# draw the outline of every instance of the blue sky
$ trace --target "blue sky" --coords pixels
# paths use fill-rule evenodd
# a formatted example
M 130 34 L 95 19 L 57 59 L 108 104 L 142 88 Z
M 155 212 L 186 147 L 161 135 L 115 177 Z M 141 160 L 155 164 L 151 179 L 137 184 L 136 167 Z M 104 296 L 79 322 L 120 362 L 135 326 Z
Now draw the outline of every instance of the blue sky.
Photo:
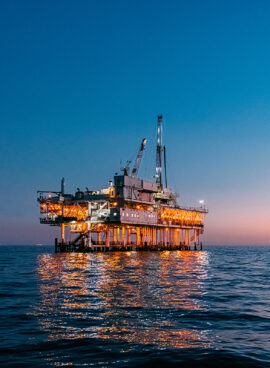
M 156 116 L 162 113 L 164 117 L 164 137 L 168 155 L 168 182 L 180 195 L 180 202 L 186 204 L 194 204 L 204 198 L 210 210 L 206 224 L 205 242 L 213 244 L 270 244 L 269 160 L 270 114 L 270 3 L 266 1 L 42 1 L 1 1 L 0 5 L 0 176 L 0 243 L 29 244 L 39 242 L 50 243 L 57 231 L 38 224 L 39 211 L 35 198 L 37 189 L 58 189 L 62 175 L 66 178 L 68 191 L 73 191 L 78 187 L 100 188 L 106 185 L 115 172 L 119 171 L 120 161 L 134 157 L 141 139 L 145 137 L 149 139 L 140 174 L 151 177 L 154 171 L 154 145 Z

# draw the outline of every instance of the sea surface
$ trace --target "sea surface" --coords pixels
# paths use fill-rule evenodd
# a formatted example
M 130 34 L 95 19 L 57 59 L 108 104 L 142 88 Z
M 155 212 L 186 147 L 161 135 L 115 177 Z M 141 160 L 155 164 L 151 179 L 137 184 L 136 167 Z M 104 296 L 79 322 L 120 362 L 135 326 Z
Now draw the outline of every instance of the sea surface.
M 0 367 L 160 367 L 270 367 L 270 247 L 209 247 L 202 251 L 132 252 L 55 254 L 52 246 L 0 246 Z

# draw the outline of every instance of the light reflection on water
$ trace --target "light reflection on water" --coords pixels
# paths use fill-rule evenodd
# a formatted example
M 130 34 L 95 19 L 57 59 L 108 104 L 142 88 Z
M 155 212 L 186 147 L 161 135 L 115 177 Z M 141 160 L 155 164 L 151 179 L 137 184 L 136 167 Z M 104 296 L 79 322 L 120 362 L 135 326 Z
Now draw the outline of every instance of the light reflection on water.
M 110 339 L 137 343 L 156 344 L 160 346 L 184 348 L 201 347 L 205 348 L 211 346 L 211 338 L 206 326 L 200 328 L 181 321 L 181 317 L 186 315 L 192 311 L 202 311 L 208 308 L 204 300 L 205 287 L 204 282 L 207 277 L 208 252 L 173 251 L 165 251 L 163 252 L 124 252 L 88 254 L 84 253 L 54 254 L 40 254 L 38 258 L 38 272 L 41 297 L 40 303 L 36 304 L 34 313 L 37 317 L 41 327 L 48 335 L 48 340 L 90 338 Z

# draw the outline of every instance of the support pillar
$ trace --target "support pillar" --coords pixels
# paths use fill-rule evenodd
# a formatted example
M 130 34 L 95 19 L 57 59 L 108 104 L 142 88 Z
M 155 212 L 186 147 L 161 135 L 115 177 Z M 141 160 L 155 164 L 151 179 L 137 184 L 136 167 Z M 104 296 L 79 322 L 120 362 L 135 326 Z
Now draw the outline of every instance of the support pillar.
M 140 227 L 137 227 L 136 230 L 136 245 L 139 246 L 140 246 L 141 242 L 140 244 Z
M 120 227 L 117 227 L 117 245 L 121 244 L 120 239 Z
M 167 227 L 164 231 L 164 238 L 165 248 L 167 245 L 167 243 L 168 239 L 167 241 L 168 235 L 168 231 Z
M 194 250 L 197 250 L 197 231 L 198 230 L 194 229 Z
M 181 229 L 181 242 L 183 245 L 184 241 L 184 231 L 185 230 Z
M 117 242 L 116 233 L 116 228 L 113 228 L 113 238 L 114 246 Z
M 174 229 L 174 235 L 173 246 L 175 247 L 177 244 L 177 237 L 178 233 L 177 229 Z
M 65 225 L 63 224 L 61 224 L 61 242 L 64 243 L 65 241 Z
M 125 231 L 125 227 L 122 227 L 122 242 L 121 243 L 124 247 L 126 245 L 126 241 L 125 240 L 126 236 Z
M 141 240 L 143 247 L 145 243 L 145 227 L 141 227 L 143 228 L 141 229 L 142 231 L 142 235 L 141 233 L 142 237 L 142 242 Z
M 110 245 L 110 230 L 109 226 L 107 226 L 106 233 L 106 247 L 109 247 Z
M 188 231 L 189 230 L 185 229 L 185 235 L 184 240 L 185 246 L 188 246 Z
M 130 236 L 131 230 L 132 229 L 128 228 L 127 235 L 127 244 L 130 245 Z

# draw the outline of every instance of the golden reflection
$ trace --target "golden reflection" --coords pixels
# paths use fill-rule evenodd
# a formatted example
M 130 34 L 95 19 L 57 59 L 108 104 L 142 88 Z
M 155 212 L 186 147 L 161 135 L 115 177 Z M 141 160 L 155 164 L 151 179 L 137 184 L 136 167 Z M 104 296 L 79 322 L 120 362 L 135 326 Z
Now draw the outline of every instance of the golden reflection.
M 186 317 L 192 312 L 204 311 L 207 306 L 204 302 L 204 282 L 207 276 L 208 252 L 175 251 L 153 252 L 131 252 L 97 253 L 79 253 L 43 254 L 39 256 L 37 272 L 41 297 L 41 302 L 35 306 L 35 313 L 42 328 L 48 335 L 48 340 L 88 338 L 119 340 L 135 343 L 155 344 L 162 346 L 183 348 L 200 347 L 209 347 L 210 343 L 207 326 L 201 325 L 197 328 L 189 326 Z

